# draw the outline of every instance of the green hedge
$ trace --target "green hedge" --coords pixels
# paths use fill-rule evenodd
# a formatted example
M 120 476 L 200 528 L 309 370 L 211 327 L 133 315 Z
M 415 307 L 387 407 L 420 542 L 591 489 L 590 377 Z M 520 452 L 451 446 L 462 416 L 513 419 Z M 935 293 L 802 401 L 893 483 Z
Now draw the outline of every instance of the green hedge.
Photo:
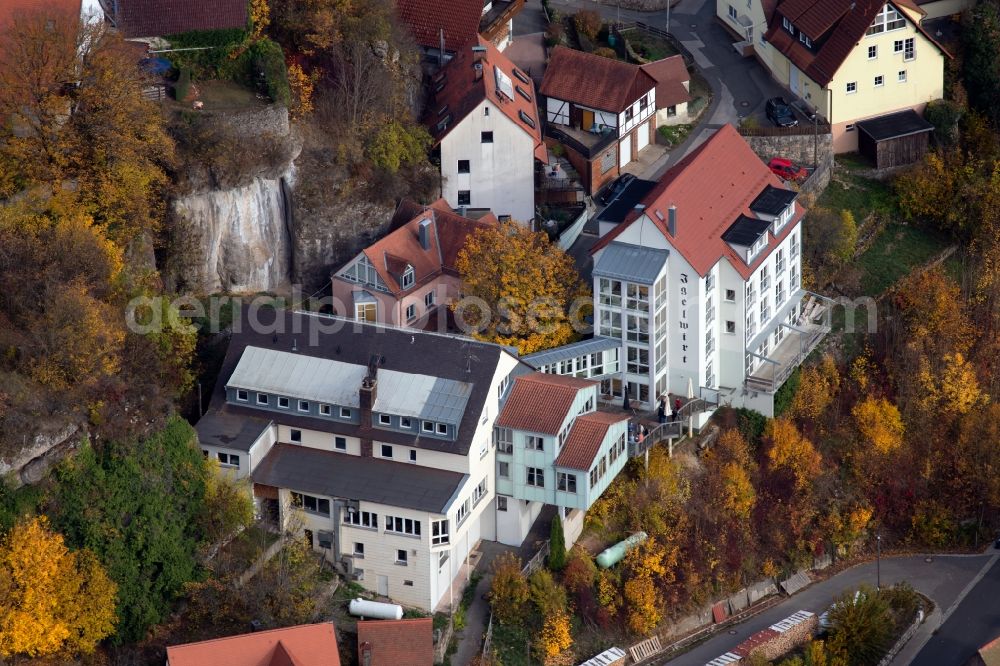
M 287 106 L 290 100 L 290 93 L 283 51 L 277 43 L 265 37 L 251 44 L 235 59 L 230 57 L 232 53 L 243 46 L 250 35 L 245 29 L 195 31 L 169 36 L 168 40 L 174 49 L 204 49 L 173 51 L 167 54 L 176 69 L 189 70 L 195 79 L 217 79 L 230 80 L 265 93 L 274 101 Z

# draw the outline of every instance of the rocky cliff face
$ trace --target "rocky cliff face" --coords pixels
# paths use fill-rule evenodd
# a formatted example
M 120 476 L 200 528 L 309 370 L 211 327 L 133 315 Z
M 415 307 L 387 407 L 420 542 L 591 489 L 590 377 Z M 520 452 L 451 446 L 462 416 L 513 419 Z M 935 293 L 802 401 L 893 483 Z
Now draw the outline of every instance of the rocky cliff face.
M 185 258 L 182 282 L 185 289 L 199 293 L 230 292 L 242 293 L 285 290 L 289 285 L 292 261 L 288 219 L 290 207 L 287 195 L 293 172 L 290 167 L 280 178 L 254 178 L 248 185 L 222 190 L 212 190 L 180 197 L 172 202 L 172 212 L 179 225 L 191 234 Z

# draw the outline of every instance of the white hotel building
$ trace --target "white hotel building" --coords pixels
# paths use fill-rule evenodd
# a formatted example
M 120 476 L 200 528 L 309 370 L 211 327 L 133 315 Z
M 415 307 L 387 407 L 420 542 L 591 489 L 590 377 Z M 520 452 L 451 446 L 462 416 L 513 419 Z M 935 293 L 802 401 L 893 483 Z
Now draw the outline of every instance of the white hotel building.
M 528 356 L 524 359 L 544 371 L 601 379 L 603 400 L 621 399 L 626 388 L 631 401 L 650 409 L 666 394 L 703 398 L 708 403 L 697 419 L 700 426 L 717 403 L 749 407 L 771 416 L 774 393 L 829 329 L 815 321 L 823 309 L 801 287 L 801 250 L 803 210 L 797 206 L 795 192 L 785 187 L 730 125 L 725 125 L 710 139 L 671 169 L 623 222 L 599 240 L 592 251 L 595 339 Z

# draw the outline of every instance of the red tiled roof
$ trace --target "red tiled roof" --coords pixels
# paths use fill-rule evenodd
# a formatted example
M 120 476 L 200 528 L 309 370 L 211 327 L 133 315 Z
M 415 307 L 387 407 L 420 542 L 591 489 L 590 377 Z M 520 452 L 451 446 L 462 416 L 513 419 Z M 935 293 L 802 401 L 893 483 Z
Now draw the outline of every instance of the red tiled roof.
M 7 26 L 13 24 L 15 18 L 37 13 L 43 13 L 49 16 L 64 14 L 78 21 L 81 13 L 81 0 L 0 0 L 0 31 L 4 30 Z
M 397 0 L 397 12 L 401 21 L 409 30 L 418 45 L 430 49 L 440 49 L 441 32 L 443 31 L 446 51 L 454 53 L 475 42 L 478 36 L 483 4 L 481 0 Z
M 656 81 L 638 66 L 557 45 L 552 51 L 539 92 L 546 96 L 605 111 L 620 113 L 642 96 L 655 87 Z
M 443 78 L 434 80 L 444 83 L 444 87 L 434 94 L 433 100 L 428 106 L 424 120 L 437 145 L 459 123 L 487 99 L 535 141 L 535 158 L 546 162 L 548 155 L 542 139 L 536 104 L 534 86 L 529 76 L 526 84 L 515 75 L 516 66 L 492 44 L 480 37 L 477 44 L 486 49 L 480 79 L 476 80 L 475 57 L 470 46 L 459 51 L 440 73 Z M 499 68 L 511 81 L 515 89 L 512 99 L 499 92 L 494 68 Z M 515 91 L 517 87 L 523 90 L 530 100 Z M 447 108 L 443 114 L 438 111 Z
M 596 382 L 572 377 L 537 372 L 518 377 L 496 422 L 497 426 L 550 435 L 556 435 L 566 418 L 579 391 L 596 384 Z
M 428 206 L 421 206 L 409 200 L 401 201 L 394 216 L 391 232 L 362 251 L 372 264 L 392 293 L 396 296 L 422 285 L 444 273 L 457 275 L 456 263 L 458 255 L 470 235 L 479 230 L 497 226 L 499 222 L 491 213 L 477 220 L 472 220 L 454 213 L 443 198 Z M 407 265 L 414 266 L 414 286 L 404 290 L 400 283 Z M 420 244 L 419 233 L 420 223 L 426 220 L 431 222 L 428 229 L 429 248 L 425 250 Z M 402 222 L 404 214 L 410 216 L 407 221 Z
M 127 38 L 153 37 L 171 35 L 197 30 L 207 30 L 245 28 L 248 20 L 247 0 L 118 0 L 118 9 L 116 23 L 118 30 Z
M 675 55 L 640 66 L 642 70 L 652 77 L 656 82 L 656 107 L 660 109 L 690 101 L 690 94 L 683 84 L 689 81 L 690 77 L 681 55 Z
M 612 425 L 628 420 L 628 416 L 624 414 L 614 414 L 603 412 L 592 412 L 576 418 L 559 455 L 553 464 L 558 467 L 588 471 L 591 467 L 609 429 Z
M 887 3 L 883 0 L 785 0 L 778 4 L 764 38 L 808 76 L 822 86 L 827 86 L 871 25 L 878 13 Z M 811 51 L 782 27 L 782 17 L 787 17 L 797 29 L 802 31 L 814 41 L 824 39 L 816 52 Z M 913 26 L 947 56 L 952 56 L 917 23 Z M 909 0 L 897 0 L 896 5 L 922 11 Z M 905 12 L 901 12 L 906 20 L 912 22 Z
M 175 646 L 167 647 L 167 666 L 204 666 L 208 664 L 225 664 L 229 666 L 340 666 L 340 662 L 334 625 L 328 622 L 258 632 Z
M 429 666 L 434 663 L 433 632 L 433 618 L 417 618 L 416 619 L 359 621 L 357 625 L 359 663 L 371 666 Z M 371 655 L 371 662 L 365 660 L 366 652 Z
M 727 258 L 736 271 L 746 279 L 792 229 L 796 228 L 803 215 L 801 205 L 791 221 L 785 225 L 778 238 L 771 240 L 767 249 L 760 252 L 749 267 L 721 236 L 740 216 L 755 217 L 748 205 L 769 185 L 778 188 L 787 189 L 752 150 L 732 125 L 726 124 L 714 135 L 666 173 L 643 201 L 645 208 L 642 213 L 635 213 L 596 243 L 591 252 L 596 252 L 607 245 L 644 213 L 699 275 L 704 276 L 720 259 Z M 665 221 L 671 204 L 677 208 L 677 236 L 670 237 Z M 655 211 L 660 211 L 664 219 L 660 220 Z

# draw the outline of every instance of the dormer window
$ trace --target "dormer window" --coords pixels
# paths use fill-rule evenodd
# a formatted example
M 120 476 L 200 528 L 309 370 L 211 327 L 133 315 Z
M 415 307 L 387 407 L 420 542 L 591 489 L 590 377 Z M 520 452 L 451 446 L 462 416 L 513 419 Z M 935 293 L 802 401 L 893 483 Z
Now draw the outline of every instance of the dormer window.
M 794 215 L 795 209 L 795 203 L 793 200 L 775 219 L 773 230 L 774 235 L 777 236 L 780 231 L 787 222 L 791 220 Z
M 410 265 L 408 265 L 402 275 L 401 283 L 402 289 L 407 289 L 413 286 L 415 279 L 415 275 L 413 267 Z
M 768 237 L 766 233 L 763 233 L 760 237 L 751 247 L 747 252 L 747 264 L 750 264 L 755 256 L 761 252 L 768 245 Z
M 783 16 L 782 20 L 782 24 L 785 30 L 787 30 L 791 35 L 795 36 L 795 29 L 793 25 L 789 19 Z
M 808 48 L 812 48 L 812 43 L 809 37 L 804 33 L 800 32 L 799 37 L 800 42 L 804 44 Z

